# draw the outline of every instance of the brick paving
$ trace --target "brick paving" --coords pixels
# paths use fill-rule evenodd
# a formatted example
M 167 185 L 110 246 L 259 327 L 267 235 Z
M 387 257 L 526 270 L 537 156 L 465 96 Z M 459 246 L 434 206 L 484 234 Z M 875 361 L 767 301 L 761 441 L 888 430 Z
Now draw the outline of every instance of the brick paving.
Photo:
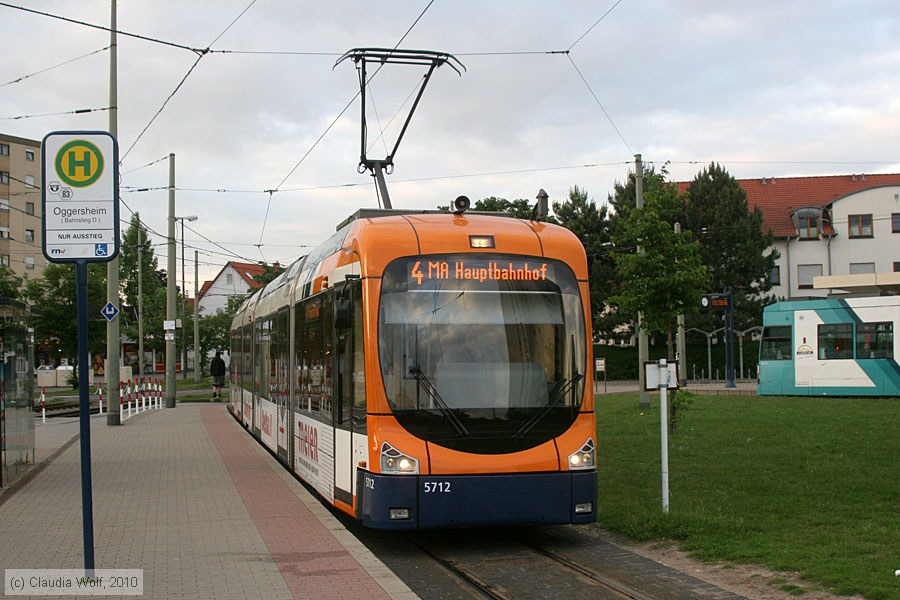
M 95 565 L 99 568 L 143 568 L 145 598 L 389 598 L 411 600 L 417 597 L 337 522 L 335 518 L 232 420 L 222 405 L 184 403 L 173 409 L 148 411 L 118 427 L 107 427 L 105 415 L 91 418 Z M 77 420 L 53 420 L 36 426 L 38 468 L 0 496 L 0 568 L 83 568 L 80 446 L 69 442 L 78 432 Z

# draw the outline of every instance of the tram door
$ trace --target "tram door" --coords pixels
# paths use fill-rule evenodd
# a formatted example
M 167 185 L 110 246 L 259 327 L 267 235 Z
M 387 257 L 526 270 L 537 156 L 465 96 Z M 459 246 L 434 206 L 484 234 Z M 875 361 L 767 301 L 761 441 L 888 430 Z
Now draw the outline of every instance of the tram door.
M 353 314 L 351 289 L 353 286 L 349 281 L 335 288 L 334 307 L 334 362 L 333 369 L 335 386 L 333 415 L 335 432 L 335 499 L 352 506 L 354 471 L 351 426 L 351 413 L 353 389 Z

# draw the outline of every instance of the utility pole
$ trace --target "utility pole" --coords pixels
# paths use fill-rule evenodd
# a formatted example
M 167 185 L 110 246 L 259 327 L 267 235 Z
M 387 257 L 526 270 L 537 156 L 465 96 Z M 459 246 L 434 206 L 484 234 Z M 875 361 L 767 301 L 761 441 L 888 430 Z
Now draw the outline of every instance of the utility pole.
M 687 385 L 686 356 L 686 344 L 685 317 L 683 313 L 677 314 L 677 346 L 676 350 L 678 358 L 679 386 L 683 387 Z M 681 236 L 681 225 L 677 221 L 674 226 L 676 235 Z
M 118 403 L 118 393 L 120 382 L 120 330 L 118 317 L 108 320 L 106 332 L 107 359 L 104 375 L 110 409 L 107 413 L 107 426 L 121 425 L 119 411 L 113 409 Z M 109 109 L 109 132 L 115 138 L 117 133 L 117 19 L 116 0 L 111 0 L 110 37 Z M 107 300 L 115 306 L 119 306 L 119 257 L 107 262 Z M 119 165 L 115 165 L 117 176 Z M 82 367 L 87 368 L 88 364 Z
M 195 259 L 194 280 L 194 317 L 193 321 L 194 327 L 194 382 L 199 385 L 201 376 L 200 370 L 199 351 L 199 317 L 198 294 L 199 263 L 198 258 L 198 252 L 196 249 L 194 252 Z
M 137 224 L 137 263 L 138 271 L 137 275 L 138 281 L 138 342 L 138 376 L 143 378 L 144 351 L 144 347 L 142 297 L 142 255 L 143 257 L 141 238 L 141 225 L 140 218 L 138 215 Z
M 645 382 L 644 365 L 649 359 L 648 337 L 643 326 L 643 312 L 638 312 L 638 341 L 639 363 L 639 405 L 641 409 L 648 409 L 650 405 L 649 393 L 645 389 Z M 635 154 L 635 178 L 636 200 L 636 209 L 644 209 L 643 188 L 643 168 L 641 154 Z M 645 250 L 639 246 L 637 251 L 642 254 Z
M 165 336 L 166 340 L 166 385 L 165 390 L 166 408 L 172 408 L 176 407 L 175 372 L 176 348 L 175 340 L 176 298 L 175 218 L 175 154 L 170 152 L 169 157 L 168 223 L 167 260 L 167 292 Z
M 182 284 L 181 291 L 181 298 L 182 302 L 181 311 L 182 346 L 181 350 L 182 364 L 182 379 L 187 380 L 187 368 L 186 307 L 187 296 L 185 272 L 185 243 L 184 222 L 185 218 L 181 218 L 181 280 Z

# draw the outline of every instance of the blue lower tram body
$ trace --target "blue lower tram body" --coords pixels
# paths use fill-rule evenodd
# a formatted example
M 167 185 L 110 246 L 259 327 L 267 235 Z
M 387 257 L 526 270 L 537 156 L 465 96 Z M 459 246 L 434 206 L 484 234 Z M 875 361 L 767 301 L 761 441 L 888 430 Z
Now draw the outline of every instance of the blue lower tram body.
M 357 516 L 365 526 L 378 529 L 442 528 L 530 524 L 543 525 L 592 523 L 596 520 L 597 476 L 595 471 L 485 475 L 414 476 L 383 475 L 358 470 L 357 483 Z M 391 518 L 391 513 L 397 514 L 398 510 L 408 509 L 408 518 Z M 576 513 L 576 506 L 582 509 Z

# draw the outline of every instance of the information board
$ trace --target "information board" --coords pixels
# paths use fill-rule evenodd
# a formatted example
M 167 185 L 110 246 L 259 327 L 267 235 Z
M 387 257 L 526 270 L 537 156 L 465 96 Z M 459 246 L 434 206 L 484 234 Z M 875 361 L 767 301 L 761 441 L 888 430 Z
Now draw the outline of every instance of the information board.
M 101 131 L 61 131 L 48 133 L 43 139 L 41 148 L 43 172 L 42 197 L 42 250 L 49 261 L 59 263 L 83 261 L 92 262 L 108 262 L 117 256 L 119 249 L 119 213 L 118 142 L 110 133 Z

